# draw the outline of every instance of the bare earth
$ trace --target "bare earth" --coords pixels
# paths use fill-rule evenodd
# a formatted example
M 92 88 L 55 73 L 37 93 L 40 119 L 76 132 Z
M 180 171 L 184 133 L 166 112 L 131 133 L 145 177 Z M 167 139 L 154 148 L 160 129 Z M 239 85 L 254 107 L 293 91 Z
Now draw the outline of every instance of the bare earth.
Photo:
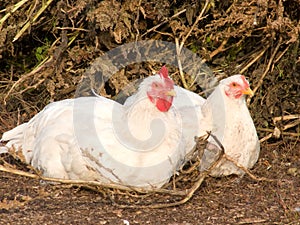
M 2 172 L 0 182 L 0 224 L 126 224 L 126 220 L 131 224 L 217 224 L 300 224 L 300 175 L 299 168 L 300 164 L 299 143 L 295 145 L 287 144 L 282 142 L 267 146 L 263 145 L 260 160 L 252 171 L 256 176 L 274 179 L 274 181 L 256 181 L 246 175 L 242 178 L 230 177 L 220 179 L 208 178 L 205 181 L 189 202 L 180 206 L 160 209 L 120 208 L 112 198 L 108 198 L 99 193 L 77 187 L 71 187 L 70 185 L 48 184 L 41 183 L 37 180 Z

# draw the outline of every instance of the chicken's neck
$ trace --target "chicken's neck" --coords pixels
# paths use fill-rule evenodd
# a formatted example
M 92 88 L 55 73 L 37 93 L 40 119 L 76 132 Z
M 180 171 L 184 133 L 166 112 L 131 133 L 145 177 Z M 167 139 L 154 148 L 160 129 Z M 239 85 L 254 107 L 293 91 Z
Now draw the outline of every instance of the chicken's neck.
M 129 131 L 132 136 L 141 141 L 150 140 L 154 140 L 154 142 L 161 139 L 171 129 L 176 129 L 171 127 L 175 126 L 174 124 L 174 117 L 173 113 L 169 111 L 167 112 L 160 112 L 155 106 L 148 98 L 147 96 L 139 98 L 137 95 L 135 99 L 131 105 L 126 105 L 124 116 L 124 121 L 125 119 Z
M 224 138 L 225 130 L 234 129 L 235 121 L 239 121 L 241 117 L 242 118 L 248 119 L 249 112 L 246 106 L 244 98 L 240 99 L 235 99 L 233 100 L 228 98 L 224 93 L 222 95 L 222 91 L 218 86 L 215 91 L 209 96 L 205 104 L 203 105 L 202 110 L 204 117 L 211 125 L 212 133 L 217 137 L 219 141 L 223 142 Z

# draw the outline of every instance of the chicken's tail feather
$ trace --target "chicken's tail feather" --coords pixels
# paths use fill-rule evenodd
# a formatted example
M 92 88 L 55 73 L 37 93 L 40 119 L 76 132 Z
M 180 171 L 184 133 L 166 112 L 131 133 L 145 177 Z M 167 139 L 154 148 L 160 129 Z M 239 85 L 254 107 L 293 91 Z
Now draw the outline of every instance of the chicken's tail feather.
M 3 132 L 2 138 L 0 141 L 0 154 L 7 153 L 12 146 L 20 146 L 23 140 L 24 135 L 24 131 L 26 128 L 27 123 L 25 123 L 15 127 L 15 128 L 4 133 Z
M 22 137 L 23 137 L 23 133 L 25 128 L 26 128 L 27 123 L 23 123 L 25 124 L 22 124 L 16 127 L 15 128 L 4 133 L 3 134 L 1 141 L 1 142 L 6 141 L 8 141 Z

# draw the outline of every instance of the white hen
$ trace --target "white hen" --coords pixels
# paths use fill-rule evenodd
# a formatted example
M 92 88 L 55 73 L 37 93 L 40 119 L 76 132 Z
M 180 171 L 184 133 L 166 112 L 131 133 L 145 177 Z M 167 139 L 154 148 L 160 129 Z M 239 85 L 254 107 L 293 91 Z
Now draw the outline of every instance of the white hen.
M 176 95 L 173 100 L 172 107 L 180 116 L 182 123 L 182 132 L 183 136 L 182 136 L 187 155 L 192 149 L 196 145 L 195 138 L 197 136 L 202 136 L 207 134 L 207 130 L 210 128 L 203 119 L 201 108 L 203 104 L 207 101 L 204 98 L 197 94 L 181 87 L 175 85 L 174 88 Z M 131 105 L 135 98 L 136 94 L 128 97 L 124 103 L 124 106 Z M 165 74 L 168 74 L 168 69 L 164 65 L 159 72 L 164 71 Z M 148 77 L 143 80 L 151 79 L 151 77 Z
M 203 123 L 210 124 L 206 129 L 209 127 L 212 132 L 222 144 L 225 150 L 225 154 L 229 156 L 238 163 L 247 168 L 252 168 L 255 163 L 257 162 L 260 150 L 260 146 L 256 130 L 252 119 L 247 107 L 245 100 L 245 95 L 252 95 L 253 93 L 249 86 L 248 82 L 243 75 L 235 75 L 228 78 L 221 80 L 219 84 L 202 107 Z M 232 174 L 243 174 L 244 172 L 232 163 L 223 159 L 211 173 L 212 176 L 224 176 Z M 211 151 L 217 149 L 211 148 L 214 145 L 208 145 L 208 149 L 204 153 L 200 170 L 206 169 L 216 158 L 217 152 Z M 216 146 L 218 145 L 211 136 L 208 141 Z
M 253 95 L 248 82 L 243 75 L 235 75 L 228 78 L 221 80 L 219 84 L 207 100 L 192 92 L 175 85 L 176 98 L 175 96 L 172 106 L 180 115 L 182 122 L 182 132 L 186 154 L 192 151 L 196 143 L 194 137 L 205 136 L 209 130 L 221 142 L 225 150 L 225 153 L 237 162 L 247 168 L 252 168 L 258 159 L 260 148 L 259 142 L 254 124 L 245 102 L 245 95 Z M 215 160 L 219 151 L 218 146 L 214 139 L 211 136 L 208 140 L 209 143 L 202 159 L 200 170 L 202 171 L 208 168 Z M 230 162 L 226 162 L 223 160 L 211 173 L 212 176 L 224 176 L 232 174 L 243 174 L 243 171 L 238 168 Z M 135 97 L 133 95 L 125 100 L 125 105 L 131 104 Z M 161 69 L 164 70 L 167 72 L 166 66 Z
M 44 176 L 57 178 L 91 180 L 96 180 L 106 183 L 117 183 L 136 187 L 151 188 L 157 188 L 164 185 L 182 162 L 185 153 L 181 135 L 181 123 L 180 116 L 171 107 L 173 101 L 174 89 L 173 82 L 163 68 L 158 75 L 152 76 L 142 82 L 137 93 L 132 99 L 131 103 L 124 106 L 114 101 L 101 97 L 85 97 L 65 100 L 49 104 L 45 109 L 32 118 L 29 122 L 23 124 L 3 134 L 1 141 L 7 145 L 0 149 L 0 153 L 7 152 L 9 148 L 21 149 L 27 163 L 42 171 Z

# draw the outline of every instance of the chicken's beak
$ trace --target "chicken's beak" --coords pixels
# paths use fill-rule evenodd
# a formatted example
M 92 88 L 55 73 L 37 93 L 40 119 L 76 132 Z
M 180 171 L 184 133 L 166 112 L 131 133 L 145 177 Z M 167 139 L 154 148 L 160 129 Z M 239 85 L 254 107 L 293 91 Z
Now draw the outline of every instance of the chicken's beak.
M 176 93 L 174 89 L 170 90 L 165 93 L 165 95 L 170 96 L 171 96 L 175 97 L 176 95 Z
M 250 86 L 249 88 L 243 90 L 242 93 L 246 95 L 249 95 L 251 98 L 254 94 L 255 93 L 251 90 Z

